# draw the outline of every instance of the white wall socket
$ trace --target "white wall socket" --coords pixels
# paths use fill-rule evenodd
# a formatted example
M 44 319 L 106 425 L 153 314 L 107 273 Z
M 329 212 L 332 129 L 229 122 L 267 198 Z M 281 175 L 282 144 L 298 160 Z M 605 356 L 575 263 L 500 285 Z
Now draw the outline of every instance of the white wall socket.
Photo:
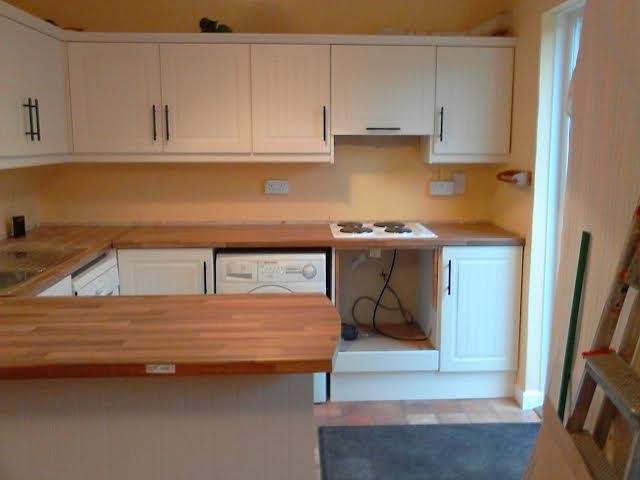
M 264 193 L 267 194 L 280 194 L 280 195 L 289 193 L 289 182 L 286 180 L 266 180 L 264 183 Z
M 434 196 L 448 196 L 454 194 L 454 181 L 430 181 L 430 194 Z

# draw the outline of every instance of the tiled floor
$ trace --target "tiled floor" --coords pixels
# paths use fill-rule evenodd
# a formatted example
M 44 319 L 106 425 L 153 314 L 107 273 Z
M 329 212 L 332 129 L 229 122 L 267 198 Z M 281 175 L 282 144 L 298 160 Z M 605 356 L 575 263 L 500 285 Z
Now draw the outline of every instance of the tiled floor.
M 323 404 L 315 405 L 314 410 L 317 426 L 360 425 L 388 425 L 456 423 L 537 422 L 541 421 L 534 411 L 522 411 L 517 405 L 513 399 L 482 399 L 480 400 L 437 400 L 415 401 L 351 402 L 330 402 Z

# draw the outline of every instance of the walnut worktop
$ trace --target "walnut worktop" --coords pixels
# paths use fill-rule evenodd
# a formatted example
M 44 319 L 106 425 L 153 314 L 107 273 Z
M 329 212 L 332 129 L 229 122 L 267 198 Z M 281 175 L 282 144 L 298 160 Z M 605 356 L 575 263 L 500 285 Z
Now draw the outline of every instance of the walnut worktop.
M 294 294 L 290 295 L 267 295 L 99 297 L 0 298 L 0 378 L 112 377 L 154 375 L 168 375 L 148 371 L 149 365 L 175 366 L 175 376 L 227 374 L 275 374 L 331 371 L 340 329 L 340 319 L 338 313 L 327 297 L 319 294 Z
M 385 248 L 433 248 L 445 245 L 523 245 L 523 238 L 489 223 L 435 223 L 421 222 L 439 236 L 434 239 L 411 239 L 393 238 L 383 239 L 359 238 L 339 239 L 333 238 L 328 223 L 315 223 L 303 224 L 287 223 L 277 224 L 182 226 L 140 226 L 132 229 L 114 240 L 114 248 L 273 248 L 296 247 L 334 247 L 338 249 L 352 249 L 376 247 Z

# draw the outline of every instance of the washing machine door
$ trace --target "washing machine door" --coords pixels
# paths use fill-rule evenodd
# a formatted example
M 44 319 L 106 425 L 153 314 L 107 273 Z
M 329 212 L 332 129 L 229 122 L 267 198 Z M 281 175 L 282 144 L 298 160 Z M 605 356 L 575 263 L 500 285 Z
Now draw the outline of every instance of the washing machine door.
M 260 285 L 251 289 L 246 293 L 253 294 L 262 294 L 283 293 L 294 293 L 291 289 L 281 285 L 276 285 L 266 284 L 264 285 Z

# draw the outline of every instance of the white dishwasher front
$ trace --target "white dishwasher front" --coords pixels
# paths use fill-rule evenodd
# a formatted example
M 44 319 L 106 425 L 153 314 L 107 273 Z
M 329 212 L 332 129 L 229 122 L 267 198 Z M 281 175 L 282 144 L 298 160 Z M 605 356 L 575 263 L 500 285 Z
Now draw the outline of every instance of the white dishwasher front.
M 296 252 L 223 252 L 216 252 L 215 267 L 215 294 L 254 294 L 307 292 L 327 294 L 327 256 L 325 252 L 310 251 Z M 327 401 L 327 375 L 323 373 L 314 373 L 314 403 L 321 403 Z
M 115 296 L 119 295 L 119 279 L 117 262 L 117 258 L 115 252 L 111 252 L 103 258 L 87 266 L 72 276 L 73 291 L 76 296 Z

